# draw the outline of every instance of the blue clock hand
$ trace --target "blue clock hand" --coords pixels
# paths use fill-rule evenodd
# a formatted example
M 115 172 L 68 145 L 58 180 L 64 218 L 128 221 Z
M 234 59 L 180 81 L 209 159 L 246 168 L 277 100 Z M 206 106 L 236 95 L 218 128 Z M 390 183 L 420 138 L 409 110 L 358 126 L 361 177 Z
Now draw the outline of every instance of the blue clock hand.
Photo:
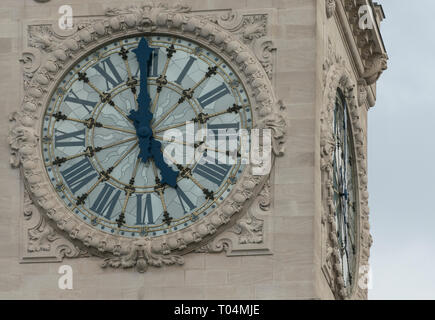
M 139 140 L 139 157 L 143 162 L 147 162 L 149 158 L 153 159 L 156 165 L 160 170 L 162 178 L 161 183 L 165 183 L 173 187 L 176 187 L 178 172 L 174 171 L 165 163 L 161 149 L 161 143 L 154 139 L 150 123 L 153 118 L 153 115 L 150 111 L 150 106 L 151 100 L 149 95 L 147 82 L 148 76 L 148 72 L 151 62 L 151 57 L 153 49 L 148 46 L 148 42 L 142 37 L 137 48 L 133 50 L 139 63 L 140 75 L 140 91 L 137 99 L 138 105 L 138 110 L 132 110 L 129 115 L 128 118 L 132 120 L 135 127 L 137 136 Z

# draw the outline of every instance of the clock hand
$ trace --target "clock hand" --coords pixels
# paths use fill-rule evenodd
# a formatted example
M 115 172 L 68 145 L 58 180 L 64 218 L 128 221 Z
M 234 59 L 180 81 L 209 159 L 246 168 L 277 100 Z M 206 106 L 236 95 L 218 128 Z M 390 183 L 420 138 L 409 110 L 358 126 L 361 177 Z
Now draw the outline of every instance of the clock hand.
M 139 66 L 141 76 L 140 79 L 140 91 L 137 100 L 138 106 L 138 110 L 131 110 L 129 117 L 133 122 L 139 142 L 139 147 L 140 151 L 138 156 L 143 162 L 147 162 L 150 158 L 154 160 L 156 166 L 160 169 L 162 178 L 162 183 L 166 183 L 172 187 L 176 187 L 176 181 L 178 174 L 178 172 L 172 170 L 164 161 L 160 142 L 154 139 L 151 124 L 154 115 L 150 112 L 151 100 L 149 95 L 147 82 L 148 76 L 148 71 L 150 66 L 153 49 L 148 46 L 148 42 L 142 37 L 137 48 L 132 51 L 136 54 L 136 56 Z

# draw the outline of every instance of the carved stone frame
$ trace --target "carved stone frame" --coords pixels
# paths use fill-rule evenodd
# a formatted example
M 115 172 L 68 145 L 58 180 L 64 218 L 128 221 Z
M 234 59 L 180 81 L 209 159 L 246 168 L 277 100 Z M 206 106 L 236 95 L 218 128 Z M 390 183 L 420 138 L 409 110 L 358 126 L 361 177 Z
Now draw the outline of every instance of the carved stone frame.
M 26 51 L 23 55 L 24 69 L 29 75 L 25 81 L 26 88 L 21 109 L 11 116 L 12 125 L 9 135 L 9 141 L 11 145 L 13 166 L 20 167 L 26 189 L 34 205 L 55 224 L 57 229 L 68 235 L 72 242 L 105 259 L 103 266 L 122 267 L 126 268 L 136 266 L 139 271 L 144 272 L 149 265 L 158 266 L 165 264 L 183 264 L 182 255 L 203 246 L 214 237 L 232 226 L 247 209 L 268 179 L 268 176 L 255 176 L 251 174 L 251 166 L 247 168 L 229 196 L 221 206 L 197 223 L 183 230 L 176 231 L 171 234 L 154 238 L 132 239 L 95 230 L 78 219 L 72 212 L 67 209 L 55 193 L 47 176 L 42 159 L 39 137 L 42 117 L 45 107 L 58 82 L 76 61 L 105 43 L 123 37 L 156 33 L 177 35 L 201 43 L 219 54 L 233 69 L 237 70 L 251 100 L 256 128 L 268 128 L 272 130 L 273 158 L 282 154 L 282 146 L 285 133 L 285 122 L 279 112 L 281 105 L 277 100 L 267 74 L 259 61 L 248 47 L 235 36 L 206 18 L 189 13 L 189 9 L 183 6 L 153 5 L 109 10 L 104 18 L 91 20 L 76 31 L 66 32 L 62 40 L 56 41 L 40 39 L 47 48 L 43 54 L 36 47 Z M 172 255 L 175 250 L 178 254 Z
M 321 133 L 320 140 L 320 153 L 322 200 L 321 204 L 322 240 L 322 252 L 321 265 L 323 273 L 336 298 L 345 299 L 367 299 L 367 291 L 364 287 L 367 277 L 370 247 L 372 243 L 369 227 L 369 216 L 367 182 L 366 136 L 361 114 L 367 110 L 358 103 L 355 81 L 345 66 L 344 60 L 330 49 L 329 55 L 324 65 L 324 86 L 323 101 L 320 114 Z M 357 259 L 355 279 L 350 295 L 347 294 L 344 285 L 343 277 L 339 261 L 338 241 L 334 216 L 335 209 L 332 199 L 333 192 L 332 187 L 332 159 L 334 147 L 334 140 L 332 136 L 332 130 L 333 112 L 335 108 L 336 93 L 339 87 L 344 94 L 349 108 L 348 112 L 351 120 L 351 128 L 353 136 L 356 171 L 357 199 L 357 232 L 356 255 Z

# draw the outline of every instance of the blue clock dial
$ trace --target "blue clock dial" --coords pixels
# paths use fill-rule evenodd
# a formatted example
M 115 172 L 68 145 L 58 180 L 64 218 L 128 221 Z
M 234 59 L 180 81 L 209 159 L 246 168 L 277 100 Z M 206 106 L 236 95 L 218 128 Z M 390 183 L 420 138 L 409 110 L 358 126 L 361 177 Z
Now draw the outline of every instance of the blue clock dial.
M 96 229 L 133 238 L 148 236 L 154 237 L 166 234 L 188 227 L 217 208 L 229 195 L 246 166 L 241 159 L 239 133 L 241 129 L 250 130 L 254 124 L 249 99 L 242 82 L 231 67 L 218 55 L 195 42 L 175 37 L 154 35 L 143 37 L 132 37 L 109 43 L 84 58 L 67 73 L 53 94 L 45 112 L 42 128 L 42 148 L 46 169 L 54 189 L 67 207 L 81 219 Z M 176 154 L 184 154 L 182 162 Z M 221 139 L 221 133 L 225 133 L 225 139 Z

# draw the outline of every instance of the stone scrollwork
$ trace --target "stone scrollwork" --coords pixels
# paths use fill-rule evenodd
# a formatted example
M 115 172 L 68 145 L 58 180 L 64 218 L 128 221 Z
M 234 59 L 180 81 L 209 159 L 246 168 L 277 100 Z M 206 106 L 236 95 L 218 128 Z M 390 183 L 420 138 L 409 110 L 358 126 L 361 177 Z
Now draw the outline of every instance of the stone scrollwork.
M 89 254 L 84 250 L 75 245 L 62 236 L 49 224 L 47 219 L 39 213 L 39 209 L 33 202 L 26 190 L 24 193 L 23 223 L 22 233 L 23 249 L 21 253 L 21 262 L 25 263 L 32 262 L 55 262 L 62 261 L 64 257 L 72 258 L 79 257 L 85 257 Z
M 191 7 L 180 2 L 170 4 L 162 2 L 159 3 L 151 2 L 146 3 L 140 6 L 135 5 L 129 6 L 125 8 L 110 8 L 105 11 L 106 16 L 116 16 L 132 14 L 136 14 L 138 19 L 147 19 L 148 17 L 144 16 L 147 12 L 152 15 L 156 15 L 162 13 L 188 13 L 191 11 Z M 140 21 L 143 23 L 145 20 Z M 152 19 L 149 20 L 152 22 Z
M 260 243 L 263 241 L 263 221 L 259 219 L 252 215 L 252 214 L 249 210 L 246 217 L 241 219 L 237 221 L 236 225 L 231 231 L 239 235 L 239 244 Z
M 33 128 L 29 127 L 33 125 L 33 119 L 29 117 L 23 112 L 22 114 L 15 112 L 10 115 L 9 119 L 12 124 L 8 136 L 8 140 L 11 150 L 10 163 L 13 168 L 18 168 L 25 158 L 27 167 L 32 166 L 32 161 L 35 159 L 32 159 L 30 150 L 35 147 L 38 140 L 38 137 Z
M 260 27 L 251 28 L 247 23 L 242 36 L 229 32 L 219 24 L 211 22 L 208 18 L 191 13 L 189 7 L 183 5 L 153 4 L 140 5 L 123 9 L 109 9 L 104 17 L 89 19 L 71 32 L 63 34 L 51 33 L 43 28 L 34 29 L 31 35 L 30 48 L 25 50 L 22 60 L 25 75 L 25 92 L 20 110 L 10 116 L 11 126 L 8 137 L 11 151 L 11 166 L 20 168 L 29 197 L 27 202 L 39 210 L 25 208 L 26 233 L 24 242 L 31 241 L 31 253 L 40 254 L 50 243 L 51 260 L 58 261 L 64 256 L 83 256 L 84 252 L 95 253 L 105 258 L 104 266 L 128 268 L 135 267 L 143 273 L 149 265 L 157 267 L 166 264 L 183 264 L 181 256 L 191 251 L 202 242 L 211 240 L 215 235 L 232 226 L 228 221 L 235 221 L 248 210 L 249 205 L 261 190 L 268 176 L 253 176 L 249 166 L 224 203 L 196 224 L 163 236 L 139 241 L 94 229 L 80 220 L 63 203 L 52 189 L 44 168 L 40 147 L 42 138 L 39 134 L 44 109 L 63 74 L 86 52 L 91 52 L 108 41 L 142 33 L 169 33 L 185 37 L 201 43 L 218 52 L 239 75 L 250 95 L 256 126 L 271 129 L 274 149 L 272 160 L 283 152 L 282 146 L 285 135 L 285 120 L 281 117 L 282 105 L 276 98 L 263 62 L 256 57 L 246 43 L 261 39 L 262 32 Z M 256 238 L 246 238 L 245 242 L 258 242 L 262 218 L 253 213 L 255 219 L 250 216 L 239 225 L 240 234 L 232 233 L 235 237 L 248 231 L 255 234 Z M 71 241 L 56 237 L 53 232 L 67 235 Z M 30 261 L 38 255 L 29 257 L 28 251 L 22 260 Z M 271 48 L 271 43 L 259 46 L 267 51 Z M 265 246 L 259 253 L 270 252 Z M 263 200 L 263 208 L 268 208 L 269 204 Z M 84 250 L 77 248 L 76 243 L 83 245 Z M 253 18 L 259 26 L 263 24 Z M 47 219 L 44 223 L 39 219 Z
M 268 76 L 272 80 L 274 59 L 274 53 L 276 49 L 272 40 L 267 37 L 267 14 L 243 14 L 237 11 L 230 11 L 220 16 L 212 15 L 205 16 L 207 19 L 235 35 L 244 43 L 251 47 L 256 57 L 260 61 Z
M 355 160 L 356 165 L 358 192 L 357 190 L 358 204 L 357 233 L 358 237 L 356 246 L 357 266 L 368 266 L 369 250 L 372 242 L 369 227 L 369 215 L 368 202 L 367 179 L 366 138 L 361 117 L 363 111 L 358 102 L 358 94 L 355 82 L 342 61 L 334 52 L 330 50 L 330 56 L 326 59 L 325 78 L 326 79 L 321 114 L 320 162 L 322 177 L 322 269 L 333 292 L 337 297 L 342 299 L 357 298 L 365 299 L 368 291 L 363 289 L 358 285 L 359 280 L 363 278 L 365 274 L 358 274 L 359 270 L 357 269 L 356 279 L 351 296 L 347 296 L 344 284 L 342 272 L 339 266 L 339 254 L 337 233 L 334 215 L 335 210 L 332 198 L 333 194 L 333 159 L 334 141 L 331 128 L 333 120 L 333 113 L 335 106 L 336 92 L 339 87 L 345 95 L 348 105 L 352 128 L 356 159 Z
M 237 11 L 229 11 L 224 14 L 220 16 L 211 15 L 206 18 L 215 23 L 224 29 L 238 36 L 245 44 L 249 44 L 255 40 L 255 39 L 259 39 L 267 35 L 267 14 L 255 14 L 245 15 Z
M 377 28 L 372 27 L 368 28 L 360 28 L 361 13 L 360 10 L 362 6 L 367 5 L 367 2 L 362 0 L 354 0 L 352 1 L 341 1 L 348 23 L 363 63 L 364 69 L 361 76 L 369 86 L 375 83 L 383 72 L 387 69 L 387 65 L 388 57 L 383 48 L 379 48 L 376 44 L 377 40 L 376 31 Z M 376 24 L 376 19 L 375 17 L 371 23 Z
M 143 273 L 148 269 L 148 266 L 160 267 L 163 265 L 171 265 L 176 264 L 181 265 L 185 263 L 182 257 L 175 255 L 170 255 L 166 256 L 158 254 L 153 254 L 150 239 L 142 239 L 136 241 L 132 244 L 131 248 L 127 254 L 121 257 L 116 257 L 106 258 L 102 264 L 102 267 L 105 268 L 109 266 L 115 268 L 127 268 L 136 267 L 137 271 Z
M 374 24 L 378 24 L 378 21 L 382 21 L 382 17 L 376 16 L 376 7 L 378 7 L 377 3 L 371 4 L 364 0 L 325 0 L 326 14 L 328 19 L 332 17 L 335 12 L 338 18 L 336 21 L 346 33 L 346 36 L 354 39 L 352 54 L 354 59 L 358 65 L 359 81 L 358 79 L 359 101 L 365 101 L 369 108 L 374 105 L 375 99 L 373 91 L 369 89 L 369 86 L 373 86 L 387 68 L 388 56 L 382 43 L 379 43 L 378 26 L 374 27 Z M 361 19 L 365 19 L 366 15 L 366 10 L 371 10 L 371 17 L 369 22 L 373 26 L 361 27 Z
M 276 47 L 274 46 L 273 41 L 265 37 L 266 38 L 261 38 L 257 40 L 252 44 L 254 52 L 268 75 L 269 79 L 272 79 L 273 71 L 273 66 L 274 52 L 276 51 Z
M 50 242 L 54 241 L 56 239 L 56 235 L 53 229 L 49 226 L 47 226 L 45 220 L 41 218 L 41 222 L 37 227 L 33 228 L 28 231 L 29 236 L 28 249 L 29 252 L 48 251 L 50 250 L 51 246 Z
M 272 254 L 270 250 L 271 245 L 267 229 L 268 228 L 271 202 L 270 183 L 271 182 L 267 181 L 249 208 L 245 216 L 237 221 L 234 226 L 216 237 L 215 239 L 197 249 L 196 252 L 219 253 L 224 252 L 228 256 L 253 255 L 268 255 Z

